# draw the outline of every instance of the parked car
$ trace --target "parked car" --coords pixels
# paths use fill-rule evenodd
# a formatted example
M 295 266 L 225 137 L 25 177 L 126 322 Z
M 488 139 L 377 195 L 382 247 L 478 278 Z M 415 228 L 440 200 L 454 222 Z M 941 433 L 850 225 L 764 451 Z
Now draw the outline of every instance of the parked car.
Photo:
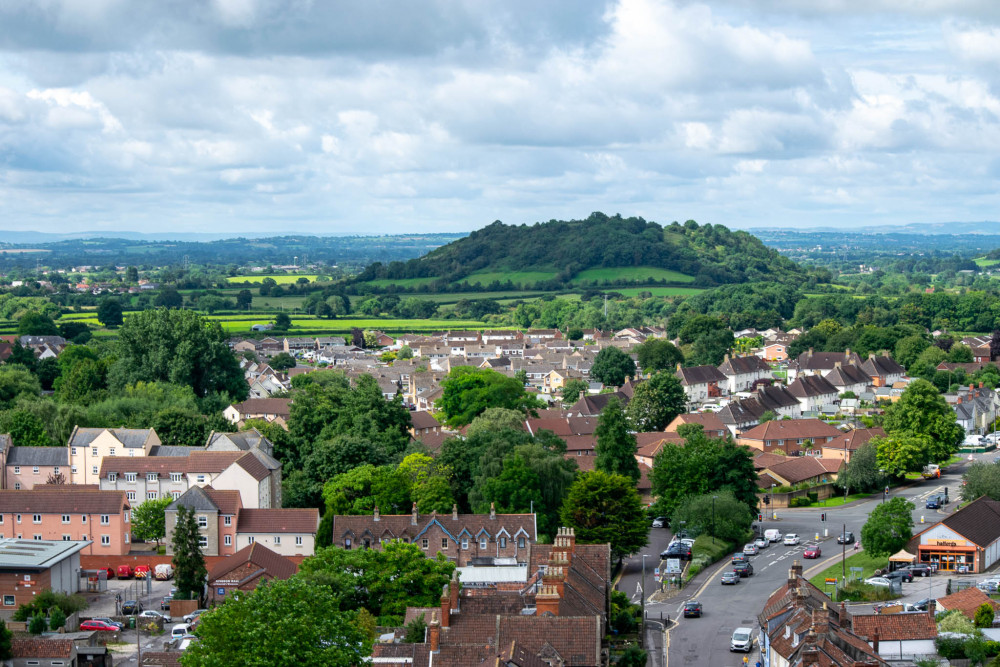
M 887 587 L 891 587 L 892 583 L 890 579 L 886 578 L 887 577 L 876 576 L 864 580 L 864 583 L 874 586 Z
M 197 641 L 200 639 L 195 635 L 184 635 L 178 639 L 178 644 L 177 646 L 178 650 L 183 651 L 187 649 L 192 643 Z
M 173 597 L 171 596 L 165 596 L 161 599 L 160 606 L 160 610 L 169 610 L 170 608 Z
M 192 626 L 187 622 L 183 623 L 177 624 L 171 628 L 171 639 L 178 639 L 186 635 L 191 634 Z
M 884 576 L 889 579 L 898 579 L 902 581 L 907 583 L 912 582 L 913 578 L 913 573 L 905 569 L 900 569 L 885 574 Z
M 977 582 L 976 587 L 980 590 L 987 593 L 996 593 L 1000 587 L 1000 579 L 994 578 L 990 578 Z
M 96 569 L 98 573 L 103 572 L 106 574 L 106 578 L 110 580 L 115 578 L 116 574 L 114 569 L 110 567 L 101 567 Z
M 747 543 L 743 549 L 743 553 L 749 556 L 754 556 L 758 554 L 758 549 L 755 544 L 751 543 Z
M 125 624 L 107 617 L 96 617 L 89 620 L 95 621 L 99 621 L 107 623 L 115 626 L 120 629 L 124 629 Z
M 685 618 L 690 617 L 702 617 L 703 608 L 701 603 L 696 601 L 687 601 L 683 607 L 683 615 Z
M 902 568 L 910 571 L 915 576 L 927 577 L 932 575 L 934 571 L 933 567 L 927 564 L 921 563 L 909 565 Z
M 117 576 L 121 579 L 125 579 L 132 578 L 134 572 L 131 566 L 127 564 L 119 565 L 117 569 Z
M 123 603 L 121 610 L 122 615 L 130 615 L 137 614 L 143 611 L 143 606 L 141 603 L 134 600 L 128 600 Z
M 680 540 L 681 544 L 693 549 L 694 544 L 695 540 L 690 538 L 681 538 Z
M 759 538 L 754 541 L 754 543 L 758 550 L 767 548 L 770 544 L 769 540 L 763 538 Z
M 837 537 L 837 544 L 845 544 L 849 545 L 855 543 L 855 537 L 852 531 L 848 531 L 843 533 Z
M 169 622 L 172 620 L 170 616 L 155 610 L 147 610 L 140 613 L 139 616 L 141 618 L 160 618 L 165 622 Z
M 785 545 L 796 545 L 800 544 L 800 539 L 797 534 L 789 533 L 784 536 L 783 543 Z
M 821 550 L 819 546 L 815 546 L 806 549 L 803 553 L 803 558 L 808 559 L 816 559 L 821 557 Z
M 661 559 L 676 558 L 683 560 L 691 560 L 692 554 L 691 547 L 686 545 L 682 542 L 678 541 L 673 543 L 664 551 L 660 555 Z
M 751 628 L 743 627 L 737 627 L 733 633 L 730 646 L 730 651 L 739 651 L 749 653 L 753 648 L 753 632 Z
M 724 571 L 721 577 L 721 585 L 732 585 L 736 584 L 740 582 L 740 575 L 733 571 Z
M 667 517 L 655 517 L 652 522 L 652 528 L 664 528 L 667 523 Z
M 748 559 L 745 553 L 741 552 L 737 552 L 732 555 L 731 560 L 732 564 L 743 563 L 748 562 Z
M 151 574 L 151 567 L 148 565 L 137 565 L 134 570 L 133 574 L 135 579 L 144 579 Z
M 185 623 L 190 623 L 199 617 L 203 613 L 209 610 L 205 609 L 198 609 L 182 617 Z
M 743 563 L 738 563 L 733 565 L 733 571 L 741 577 L 748 577 L 753 575 L 753 566 L 748 562 Z
M 92 619 L 87 621 L 82 622 L 79 627 L 80 631 L 116 631 L 122 629 L 113 624 L 102 620 Z
M 928 611 L 929 602 L 933 599 L 929 598 L 925 598 L 913 603 L 913 606 L 916 611 Z

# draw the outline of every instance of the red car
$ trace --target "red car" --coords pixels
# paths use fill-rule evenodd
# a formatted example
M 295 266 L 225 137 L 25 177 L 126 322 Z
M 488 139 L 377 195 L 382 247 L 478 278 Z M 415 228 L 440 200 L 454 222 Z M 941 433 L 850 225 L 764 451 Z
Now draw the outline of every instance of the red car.
M 817 546 L 815 547 L 811 547 L 805 550 L 803 554 L 803 558 L 811 559 L 815 559 L 821 557 L 821 549 Z
M 102 567 L 98 569 L 98 573 L 102 571 L 106 573 L 106 579 L 115 579 L 115 569 L 108 567 Z
M 116 631 L 120 629 L 118 627 L 104 621 L 93 619 L 92 620 L 88 620 L 81 623 L 79 629 L 82 631 Z

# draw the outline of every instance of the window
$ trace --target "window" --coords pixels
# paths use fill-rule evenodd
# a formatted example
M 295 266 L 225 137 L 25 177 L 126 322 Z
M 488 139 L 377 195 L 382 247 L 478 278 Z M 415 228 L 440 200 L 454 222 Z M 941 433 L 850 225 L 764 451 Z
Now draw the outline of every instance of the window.
M 87 522 L 87 516 L 86 514 L 82 514 L 81 517 L 82 523 L 86 524 Z
M 303 542 L 303 540 L 302 536 L 296 536 L 295 538 L 295 542 L 296 546 L 302 546 Z
M 14 466 L 14 474 L 16 475 L 20 475 L 20 466 Z
M 21 485 L 18 481 L 18 483 L 15 483 L 15 490 L 19 490 L 21 489 Z
M 136 473 L 125 473 L 125 481 L 129 483 L 134 483 L 136 480 Z
M 150 500 L 156 500 L 158 497 L 158 492 L 152 491 L 151 492 L 147 492 L 147 499 Z
M 525 548 L 525 539 L 523 536 L 518 538 L 517 543 L 518 548 Z
M 98 448 L 96 447 L 92 447 L 92 456 L 98 456 Z
M 231 526 L 232 522 L 232 516 L 225 516 L 224 519 L 224 525 L 227 526 Z
M 116 482 L 117 478 L 117 473 L 111 472 L 108 474 L 108 478 L 110 482 Z
M 108 535 L 102 535 L 101 538 L 101 545 L 104 546 L 109 546 L 110 544 L 110 536 Z
M 154 473 L 147 473 L 147 482 L 158 482 L 158 473 L 152 472 Z
M 129 449 L 129 455 L 130 457 L 134 456 L 134 450 Z
M 20 524 L 21 522 L 21 514 L 17 514 L 16 517 L 16 523 Z
M 62 536 L 62 540 L 65 541 L 72 541 L 72 539 L 71 535 L 67 534 L 63 534 Z
M 77 472 L 77 467 L 76 465 L 72 465 L 71 468 L 71 474 L 76 474 Z
M 196 479 L 197 483 L 205 483 L 207 477 L 203 474 L 197 474 Z
M 37 541 L 41 541 L 43 538 L 44 537 L 40 534 L 34 534 L 33 536 L 33 540 Z
M 100 525 L 110 525 L 110 516 L 108 515 L 101 515 L 100 518 Z
M 0 524 L 1 526 L 4 522 L 4 516 L 1 512 L 0 514 Z
M 180 497 L 181 493 L 180 491 L 173 491 L 172 490 L 171 495 L 174 500 L 178 499 Z
M 129 533 L 126 532 L 124 535 L 124 541 L 126 544 L 130 542 L 130 537 Z
M 499 548 L 503 549 L 504 548 L 506 547 L 506 537 L 500 537 L 499 540 Z
M 72 456 L 76 456 L 77 454 L 77 448 L 75 447 L 71 447 L 71 454 Z
M 281 537 L 276 535 L 275 537 L 274 535 L 274 545 L 278 546 L 279 545 L 281 544 Z
M 58 475 L 60 474 L 60 468 L 59 466 L 55 466 L 53 470 L 53 474 Z
M 482 537 L 479 541 L 479 546 L 480 550 L 486 550 L 488 545 L 488 538 L 484 537 Z
M 429 539 L 425 538 L 421 540 L 421 548 L 424 549 L 428 549 L 429 545 Z
M 345 538 L 344 542 L 344 546 L 345 550 L 350 550 L 352 547 L 352 543 L 350 538 Z
M 447 549 L 448 547 L 448 539 L 446 538 L 441 538 L 441 548 L 443 549 Z
M 208 517 L 205 515 L 197 515 L 197 521 L 199 528 L 207 528 L 208 524 Z
M 171 482 L 179 483 L 182 479 L 182 474 L 180 473 L 170 473 L 170 476 Z
M 248 538 L 248 542 L 249 544 L 253 544 L 255 541 L 255 537 L 253 536 L 249 536 Z
M 229 546 L 232 544 L 232 536 L 228 534 L 224 536 L 224 545 Z
M 99 471 L 98 466 L 94 465 L 96 466 L 92 466 L 92 474 L 95 475 L 99 475 Z
M 130 501 L 134 501 L 136 498 L 136 493 L 133 491 L 127 491 L 127 499 Z
M 61 519 L 63 524 L 69 524 L 71 521 L 71 515 L 65 514 L 61 516 Z
M 37 466 L 33 466 L 33 474 L 38 474 L 39 472 L 39 467 Z
M 109 455 L 111 456 L 115 456 L 115 448 L 110 448 Z
M 3 606 L 15 606 L 15 599 L 14 595 L 3 595 Z
M 25 665 L 31 666 L 31 667 L 40 665 L 40 661 L 38 660 L 27 660 Z
M 123 517 L 124 523 L 129 523 L 130 521 L 130 512 L 128 511 L 124 511 L 123 513 Z

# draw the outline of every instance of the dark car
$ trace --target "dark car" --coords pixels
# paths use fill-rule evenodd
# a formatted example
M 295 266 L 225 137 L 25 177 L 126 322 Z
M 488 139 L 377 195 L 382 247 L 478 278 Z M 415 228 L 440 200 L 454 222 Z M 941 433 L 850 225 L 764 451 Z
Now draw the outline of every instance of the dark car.
M 932 496 L 928 498 L 925 504 L 925 509 L 938 509 L 942 507 L 947 504 L 947 498 L 943 495 L 936 496 Z
M 701 617 L 703 612 L 702 603 L 695 601 L 687 601 L 683 607 L 683 615 L 685 618 L 690 617 Z
M 749 558 L 745 553 L 741 552 L 735 552 L 731 558 L 731 562 L 734 564 L 740 563 L 744 563 L 748 562 Z
M 902 569 L 887 573 L 881 576 L 883 576 L 888 579 L 893 580 L 899 580 L 908 583 L 913 581 L 913 573 L 905 569 Z
M 837 537 L 837 544 L 853 544 L 855 541 L 855 537 L 852 531 L 847 531 Z
M 910 571 L 915 576 L 927 577 L 932 575 L 934 571 L 933 567 L 927 564 L 920 563 L 907 566 L 901 569 Z
M 675 558 L 683 560 L 691 560 L 692 556 L 692 551 L 690 547 L 680 542 L 674 542 L 664 551 L 660 555 L 661 559 Z
M 721 585 L 734 585 L 740 582 L 740 575 L 733 571 L 727 571 L 722 573 L 721 580 Z
M 98 621 L 106 623 L 115 626 L 119 629 L 124 629 L 125 624 L 121 622 L 112 620 L 111 618 L 105 617 L 95 617 L 90 621 Z
M 161 610 L 169 610 L 171 605 L 172 600 L 172 596 L 166 596 L 161 599 L 160 606 Z
M 128 600 L 123 603 L 121 610 L 122 615 L 130 615 L 137 614 L 143 610 L 143 605 L 135 600 Z
M 753 569 L 752 565 L 748 561 L 743 563 L 737 563 L 733 565 L 733 571 L 741 577 L 748 577 L 753 575 Z
M 912 606 L 918 611 L 928 611 L 929 602 L 932 600 L 929 598 L 925 598 L 915 602 Z

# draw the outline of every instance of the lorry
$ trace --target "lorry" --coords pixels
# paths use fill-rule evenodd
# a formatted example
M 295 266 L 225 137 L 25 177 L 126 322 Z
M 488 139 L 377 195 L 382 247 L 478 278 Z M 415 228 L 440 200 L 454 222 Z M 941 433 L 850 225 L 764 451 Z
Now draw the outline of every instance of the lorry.
M 173 575 L 173 568 L 171 564 L 167 563 L 156 564 L 154 571 L 154 577 L 158 580 L 169 580 Z
M 936 464 L 929 464 L 925 465 L 922 471 L 922 477 L 925 479 L 935 479 L 940 478 L 941 474 L 940 470 L 940 466 Z

